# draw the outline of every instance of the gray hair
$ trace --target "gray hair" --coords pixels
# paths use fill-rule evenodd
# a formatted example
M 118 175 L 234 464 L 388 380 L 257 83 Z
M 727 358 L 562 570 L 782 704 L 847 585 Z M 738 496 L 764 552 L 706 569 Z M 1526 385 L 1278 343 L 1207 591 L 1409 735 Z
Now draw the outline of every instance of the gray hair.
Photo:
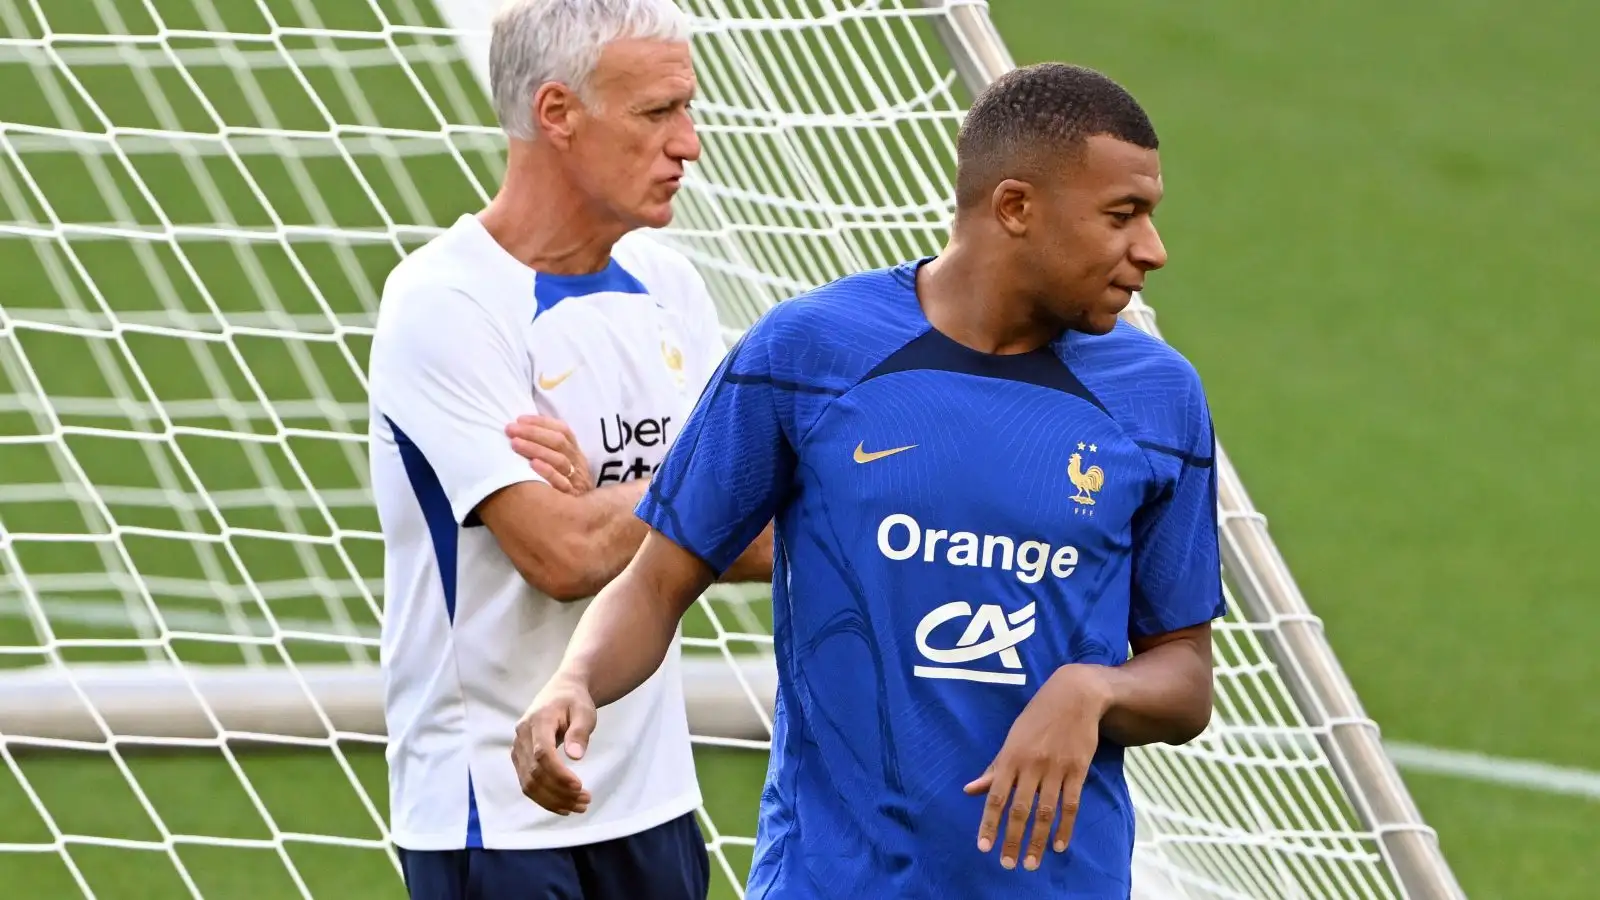
M 494 107 L 502 129 L 511 139 L 532 140 L 535 135 L 531 103 L 534 92 L 545 82 L 561 82 L 582 96 L 605 43 L 627 38 L 686 42 L 690 36 L 689 18 L 670 0 L 507 0 L 493 19 L 489 56 L 489 67 Z

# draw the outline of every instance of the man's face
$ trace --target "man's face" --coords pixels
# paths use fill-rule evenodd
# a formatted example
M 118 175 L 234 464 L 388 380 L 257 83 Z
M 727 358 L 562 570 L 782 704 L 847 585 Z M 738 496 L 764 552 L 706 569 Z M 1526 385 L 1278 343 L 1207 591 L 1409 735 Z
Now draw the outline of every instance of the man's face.
M 1158 152 L 1105 136 L 1093 136 L 1079 158 L 1065 162 L 1063 169 L 1037 186 L 1037 228 L 1029 227 L 1027 251 L 1040 278 L 1045 311 L 1071 328 L 1097 334 L 1110 332 L 1135 291 L 1142 290 L 1146 273 L 1164 266 L 1168 257 L 1151 217 L 1163 194 Z
M 630 227 L 664 227 L 672 218 L 671 202 L 678 190 L 687 162 L 698 159 L 701 147 L 688 108 L 697 87 L 688 43 L 628 39 L 605 45 L 589 83 L 586 100 L 574 123 L 567 159 L 576 180 L 589 196 Z

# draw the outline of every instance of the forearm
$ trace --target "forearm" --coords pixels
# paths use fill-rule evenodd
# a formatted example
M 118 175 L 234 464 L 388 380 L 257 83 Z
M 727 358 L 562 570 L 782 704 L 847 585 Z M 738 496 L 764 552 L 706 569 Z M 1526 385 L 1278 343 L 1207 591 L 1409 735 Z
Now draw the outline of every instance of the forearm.
M 593 596 L 618 576 L 635 556 L 649 528 L 634 513 L 648 485 L 647 481 L 637 480 L 593 490 L 577 498 L 581 511 L 580 521 L 576 526 L 578 537 L 574 558 L 569 561 L 574 576 L 570 591 L 580 597 Z
M 1113 667 L 1096 667 L 1103 690 L 1104 710 L 1101 719 L 1101 731 L 1104 736 L 1125 747 L 1156 743 L 1182 744 L 1199 735 L 1208 724 L 1212 705 L 1212 676 L 1209 641 L 1183 639 L 1166 642 L 1136 654 L 1124 665 Z
M 602 589 L 582 617 L 564 656 L 560 673 L 577 679 L 586 686 L 597 708 L 621 699 L 653 675 L 664 659 L 684 613 L 711 581 L 711 573 L 704 565 L 659 534 L 651 534 L 631 565 Z
M 623 570 L 639 547 L 648 527 L 633 513 L 646 488 L 643 480 L 593 490 L 577 497 L 569 496 L 542 482 L 524 482 L 499 491 L 479 507 L 481 518 L 495 535 L 505 553 L 530 585 L 558 601 L 573 601 L 592 597 Z

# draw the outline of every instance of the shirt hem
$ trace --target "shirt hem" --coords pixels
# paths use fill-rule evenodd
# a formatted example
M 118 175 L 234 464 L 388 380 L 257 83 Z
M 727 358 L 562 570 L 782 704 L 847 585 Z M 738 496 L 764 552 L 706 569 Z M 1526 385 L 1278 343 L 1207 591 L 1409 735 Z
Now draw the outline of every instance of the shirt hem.
M 586 845 L 630 836 L 661 825 L 697 809 L 702 803 L 701 793 L 696 789 L 642 812 L 617 821 L 577 828 L 568 827 L 569 820 L 563 820 L 550 826 L 519 832 L 507 832 L 485 827 L 481 827 L 482 849 L 503 850 L 528 850 L 559 849 Z M 446 851 L 466 849 L 465 828 L 445 834 L 395 830 L 390 837 L 397 846 L 408 851 Z M 480 805 L 480 825 L 483 812 Z
M 526 482 L 549 483 L 528 465 L 517 467 L 513 465 L 484 478 L 459 494 L 457 498 L 451 498 L 452 512 L 458 525 L 465 523 L 488 496 L 500 490 L 513 485 Z

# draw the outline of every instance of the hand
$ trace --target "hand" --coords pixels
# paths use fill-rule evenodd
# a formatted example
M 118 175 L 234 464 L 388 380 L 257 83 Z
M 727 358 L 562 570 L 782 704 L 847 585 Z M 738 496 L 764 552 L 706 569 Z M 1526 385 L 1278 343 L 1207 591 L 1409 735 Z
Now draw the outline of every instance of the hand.
M 589 692 L 578 680 L 558 673 L 540 692 L 516 726 L 512 758 L 523 794 L 544 808 L 563 816 L 587 811 L 591 798 L 578 777 L 562 759 L 562 753 L 573 760 L 582 759 L 596 721 L 596 710 Z
M 1097 665 L 1067 665 L 1057 670 L 1028 704 L 1012 726 L 1001 751 L 984 774 L 963 788 L 968 795 L 988 794 L 978 834 L 978 849 L 985 854 L 994 846 L 1003 816 L 1007 825 L 1000 863 L 1007 869 L 1015 868 L 1031 808 L 1037 803 L 1024 868 L 1037 870 L 1059 808 L 1060 820 L 1054 843 L 1055 852 L 1064 852 L 1072 832 L 1082 786 L 1098 744 L 1100 721 L 1110 703 L 1110 692 Z M 1015 799 L 1006 811 L 1014 788 Z
M 576 496 L 591 491 L 595 487 L 585 458 L 578 446 L 578 442 L 565 422 L 553 417 L 538 415 L 524 415 L 507 426 L 505 432 L 511 440 L 513 450 L 530 461 L 532 468 L 555 488 L 570 495 Z

